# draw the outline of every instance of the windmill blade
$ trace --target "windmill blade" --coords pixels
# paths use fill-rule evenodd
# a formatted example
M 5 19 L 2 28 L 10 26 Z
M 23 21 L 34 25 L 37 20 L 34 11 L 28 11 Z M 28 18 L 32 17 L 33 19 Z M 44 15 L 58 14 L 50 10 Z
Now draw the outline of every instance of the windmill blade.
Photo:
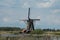
M 30 20 L 36 21 L 40 21 L 40 19 L 32 19 Z
M 18 20 L 21 21 L 27 21 L 27 19 L 20 19 L 22 20 Z
M 28 14 L 28 19 L 30 19 L 30 9 L 29 7 Z

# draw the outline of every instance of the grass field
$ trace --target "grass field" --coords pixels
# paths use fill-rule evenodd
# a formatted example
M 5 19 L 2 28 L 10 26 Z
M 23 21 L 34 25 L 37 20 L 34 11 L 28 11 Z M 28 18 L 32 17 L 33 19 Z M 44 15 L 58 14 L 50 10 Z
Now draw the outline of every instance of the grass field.
M 42 33 L 39 31 L 37 33 L 33 32 L 29 34 L 50 34 L 56 35 L 60 35 L 60 31 L 58 32 L 59 31 L 55 32 L 49 32 L 51 31 L 46 32 L 42 32 Z M 21 31 L 0 31 L 0 34 L 21 34 L 19 32 Z M 39 32 L 41 33 L 38 33 Z

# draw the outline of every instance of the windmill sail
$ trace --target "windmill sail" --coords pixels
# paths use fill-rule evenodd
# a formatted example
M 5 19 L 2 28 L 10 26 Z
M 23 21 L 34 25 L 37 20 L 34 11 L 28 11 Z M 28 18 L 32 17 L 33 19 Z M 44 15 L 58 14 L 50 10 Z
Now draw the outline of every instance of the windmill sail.
M 30 9 L 29 7 L 28 14 L 28 19 L 30 19 Z

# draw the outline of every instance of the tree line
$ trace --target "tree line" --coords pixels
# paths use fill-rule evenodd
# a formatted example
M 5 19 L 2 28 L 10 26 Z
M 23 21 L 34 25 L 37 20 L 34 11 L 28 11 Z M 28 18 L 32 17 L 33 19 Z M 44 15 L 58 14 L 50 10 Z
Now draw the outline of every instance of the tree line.
M 16 31 L 21 30 L 19 27 L 0 27 L 0 31 Z
M 16 31 L 23 30 L 21 28 L 17 27 L 0 27 L 0 31 Z M 60 29 L 54 30 L 56 29 L 37 29 L 33 30 L 37 32 L 38 31 L 60 31 Z

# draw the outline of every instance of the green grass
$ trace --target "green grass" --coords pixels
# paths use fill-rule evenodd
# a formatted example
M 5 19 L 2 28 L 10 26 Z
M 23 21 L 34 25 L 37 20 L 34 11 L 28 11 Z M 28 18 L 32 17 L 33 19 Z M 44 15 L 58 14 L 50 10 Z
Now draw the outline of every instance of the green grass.
M 41 30 L 35 30 L 29 33 L 32 34 L 43 34 L 45 32 Z

